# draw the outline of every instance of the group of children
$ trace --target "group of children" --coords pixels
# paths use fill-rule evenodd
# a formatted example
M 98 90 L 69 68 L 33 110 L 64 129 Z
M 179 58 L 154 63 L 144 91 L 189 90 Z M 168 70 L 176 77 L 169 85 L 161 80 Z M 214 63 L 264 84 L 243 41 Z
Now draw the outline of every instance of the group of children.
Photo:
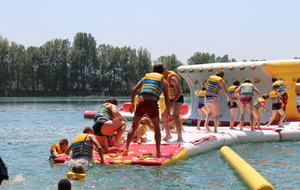
M 230 129 L 235 129 L 234 124 L 238 109 L 238 104 L 240 108 L 240 121 L 239 125 L 241 130 L 243 130 L 245 110 L 246 106 L 249 113 L 251 129 L 253 132 L 256 128 L 261 130 L 260 124 L 260 120 L 263 110 L 270 112 L 266 107 L 267 101 L 271 98 L 272 106 L 272 115 L 267 124 L 266 127 L 269 127 L 271 123 L 272 123 L 276 116 L 277 112 L 280 114 L 280 119 L 277 127 L 283 127 L 283 122 L 286 118 L 285 109 L 287 104 L 288 98 L 287 91 L 290 87 L 285 85 L 283 80 L 278 80 L 275 76 L 272 79 L 272 90 L 269 94 L 265 94 L 261 97 L 259 97 L 260 93 L 258 89 L 253 85 L 249 79 L 245 79 L 241 85 L 239 81 L 235 80 L 232 85 L 228 88 L 223 90 L 229 94 L 227 105 L 231 113 L 231 117 L 229 123 Z M 209 131 L 210 130 L 206 122 L 214 115 L 207 110 L 207 104 L 209 104 L 207 93 L 208 86 L 212 87 L 214 84 L 217 88 L 221 89 L 218 83 L 214 81 L 214 83 L 207 81 L 209 82 L 204 83 L 201 90 L 196 90 L 194 95 L 198 97 L 198 109 L 199 117 L 197 123 L 197 129 L 200 130 L 201 121 L 205 113 L 206 119 L 204 125 L 205 129 Z M 254 92 L 258 95 L 254 101 Z M 223 78 L 224 74 L 224 71 L 220 78 Z

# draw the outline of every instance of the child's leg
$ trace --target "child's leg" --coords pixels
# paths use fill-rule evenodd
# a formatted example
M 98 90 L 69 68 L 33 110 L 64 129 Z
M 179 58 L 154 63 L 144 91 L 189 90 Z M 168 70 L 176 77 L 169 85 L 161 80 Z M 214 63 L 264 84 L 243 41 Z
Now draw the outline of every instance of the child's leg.
M 269 127 L 272 122 L 275 118 L 277 111 L 278 110 L 272 110 L 272 115 L 267 125 L 265 126 Z
M 203 111 L 200 109 L 198 109 L 199 117 L 197 123 L 197 129 L 200 130 L 200 126 L 203 115 Z
M 276 111 L 278 111 L 280 115 L 280 119 L 278 127 L 284 127 L 282 124 L 282 123 L 285 118 L 285 113 L 283 109 L 282 108 L 278 110 Z

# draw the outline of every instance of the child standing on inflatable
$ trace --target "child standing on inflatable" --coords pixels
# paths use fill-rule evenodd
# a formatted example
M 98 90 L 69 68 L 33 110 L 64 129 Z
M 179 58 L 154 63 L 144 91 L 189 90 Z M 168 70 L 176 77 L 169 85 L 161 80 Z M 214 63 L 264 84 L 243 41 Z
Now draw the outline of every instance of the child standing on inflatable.
M 282 104 L 280 99 L 280 95 L 281 95 L 279 92 L 280 86 L 276 84 L 274 85 L 273 86 L 273 91 L 269 92 L 271 93 L 269 94 L 272 102 L 272 115 L 267 125 L 265 126 L 269 127 L 272 122 L 275 118 L 276 117 L 276 113 L 279 112 L 280 116 L 280 118 L 279 122 L 278 127 L 285 127 L 282 125 L 283 119 L 284 121 L 285 115 L 284 110 L 282 108 Z
M 212 115 L 214 116 L 214 132 L 217 133 L 217 129 L 219 124 L 220 117 L 220 113 L 219 102 L 218 97 L 221 90 L 221 88 L 224 92 L 227 98 L 227 100 L 231 101 L 230 96 L 228 92 L 225 84 L 225 80 L 223 78 L 225 74 L 224 70 L 218 70 L 215 74 L 215 75 L 210 76 L 204 86 L 206 87 L 206 93 L 204 101 L 205 101 L 205 105 L 208 111 L 208 114 L 206 118 L 204 126 L 205 126 L 206 130 L 210 131 L 208 123 Z
M 251 131 L 255 131 L 254 123 L 253 108 L 253 99 L 254 93 L 253 95 L 254 90 L 257 94 L 257 97 L 259 97 L 260 93 L 257 88 L 253 85 L 249 79 L 245 79 L 241 85 L 237 88 L 235 92 L 235 96 L 238 97 L 241 103 L 240 106 L 240 113 L 241 111 L 240 118 L 240 130 L 243 130 L 244 120 L 246 106 L 247 108 L 249 113 L 249 117 L 250 121 Z
M 231 85 L 228 89 L 228 93 L 230 94 L 231 103 L 229 100 L 227 103 L 227 105 L 229 109 L 231 114 L 230 123 L 230 129 L 234 129 L 234 122 L 237 114 L 238 108 L 239 99 L 236 97 L 234 93 L 235 93 L 236 89 L 240 86 L 240 82 L 236 80 L 234 80 L 232 86 Z
M 259 130 L 260 128 L 261 130 L 260 125 L 260 118 L 262 114 L 263 109 L 268 112 L 270 111 L 265 107 L 265 106 L 270 97 L 269 96 L 268 94 L 265 94 L 261 97 L 263 98 L 258 98 L 258 100 L 254 102 L 254 108 L 253 112 L 254 118 L 254 126 L 257 126 Z
M 280 99 L 281 99 L 282 105 L 281 105 L 283 110 L 284 110 L 285 117 L 285 121 L 287 121 L 286 113 L 285 113 L 287 102 L 288 104 L 288 97 L 287 90 L 291 87 L 289 86 L 290 85 L 286 86 L 283 80 L 279 80 L 275 77 L 272 77 L 273 86 L 277 84 L 278 86 L 279 84 L 279 88 L 278 92 L 282 95 L 279 95 Z
M 198 109 L 199 117 L 197 121 L 197 130 L 201 130 L 200 126 L 202 118 L 203 118 L 203 114 L 204 112 L 207 117 L 208 113 L 206 106 L 205 108 L 204 100 L 206 92 L 205 93 L 206 87 L 205 89 L 204 85 L 200 91 L 196 90 L 195 92 L 195 96 L 199 97 L 198 98 Z

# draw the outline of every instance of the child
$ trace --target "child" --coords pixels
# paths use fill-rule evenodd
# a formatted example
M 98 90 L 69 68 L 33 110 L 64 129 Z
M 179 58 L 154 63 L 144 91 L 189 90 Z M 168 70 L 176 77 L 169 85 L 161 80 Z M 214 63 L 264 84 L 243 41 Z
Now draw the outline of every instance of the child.
M 58 183 L 58 190 L 71 190 L 71 185 L 72 187 L 70 180 L 66 178 L 61 179 Z
M 65 155 L 64 152 L 68 147 L 68 140 L 65 138 L 61 138 L 63 139 L 60 139 L 58 144 L 52 144 L 51 148 L 50 149 L 50 159 L 52 159 Z
M 259 90 L 253 85 L 249 79 L 245 79 L 241 85 L 237 88 L 234 94 L 235 94 L 235 96 L 239 98 L 240 102 L 240 130 L 242 131 L 243 129 L 245 112 L 246 106 L 248 110 L 250 123 L 251 127 L 251 131 L 255 131 L 254 122 L 253 109 L 253 102 L 254 92 L 256 92 L 257 96 L 257 98 L 260 94 Z
M 277 112 L 279 112 L 280 116 L 280 118 L 279 122 L 278 127 L 285 127 L 282 124 L 283 121 L 285 117 L 285 115 L 284 111 L 281 106 L 282 106 L 281 100 L 280 99 L 280 95 L 281 95 L 278 91 L 280 87 L 280 86 L 276 84 L 274 85 L 273 86 L 273 91 L 269 92 L 271 93 L 269 94 L 272 102 L 272 115 L 267 125 L 268 128 L 272 122 L 275 118 Z
M 206 92 L 205 93 L 206 87 L 205 89 L 204 85 L 200 91 L 196 90 L 195 92 L 195 96 L 199 97 L 198 98 L 198 109 L 199 117 L 197 121 L 197 130 L 201 130 L 200 126 L 203 115 L 203 111 L 207 116 L 208 112 L 207 114 L 207 108 L 206 108 L 204 103 L 204 99 Z
M 269 98 L 270 98 L 268 94 L 265 94 L 261 97 L 263 98 L 258 98 L 258 100 L 254 102 L 254 107 L 253 111 L 254 119 L 254 126 L 256 126 L 257 124 L 258 129 L 262 129 L 260 127 L 260 117 L 262 113 L 262 111 L 263 107 L 265 111 L 269 112 L 269 111 L 265 106 Z
M 75 164 L 72 168 L 72 172 L 68 172 L 67 174 L 67 178 L 76 180 L 83 179 L 86 177 L 86 171 L 83 165 L 79 163 Z
M 132 142 L 137 142 L 135 143 L 142 144 L 140 143 L 145 142 L 147 141 L 147 137 L 145 137 L 146 133 L 148 129 L 149 126 L 151 130 L 154 131 L 154 127 L 150 119 L 146 114 L 145 117 L 144 115 L 140 121 L 140 123 L 135 132 Z
M 234 92 L 235 94 L 236 89 L 240 86 L 240 82 L 236 80 L 234 80 L 232 86 L 231 85 L 228 89 L 228 92 L 230 96 L 231 101 L 229 101 L 228 100 L 227 105 L 229 109 L 231 114 L 230 123 L 230 129 L 235 129 L 234 126 L 234 122 L 238 111 L 238 107 L 239 99 L 235 96 Z

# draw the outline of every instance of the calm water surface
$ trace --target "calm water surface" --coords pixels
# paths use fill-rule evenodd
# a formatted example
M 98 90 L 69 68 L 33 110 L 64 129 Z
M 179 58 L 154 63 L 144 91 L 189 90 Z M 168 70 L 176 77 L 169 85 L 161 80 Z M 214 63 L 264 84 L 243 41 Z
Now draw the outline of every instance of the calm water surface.
M 57 182 L 65 177 L 70 168 L 65 164 L 52 164 L 48 162 L 50 144 L 57 143 L 60 138 L 66 138 L 70 141 L 81 132 L 84 126 L 93 124 L 93 120 L 83 119 L 83 110 L 95 110 L 106 98 L 86 97 L 75 97 L 73 98 L 0 98 L 0 144 L 0 155 L 9 167 L 10 181 L 2 183 L 1 189 L 23 189 L 28 190 L 37 189 L 57 189 Z M 170 166 L 157 166 L 153 167 L 124 165 L 120 166 L 93 164 L 88 167 L 86 180 L 82 181 L 72 181 L 72 190 L 99 189 L 220 189 L 237 190 L 250 189 L 246 183 L 221 155 L 218 148 L 198 155 L 176 163 Z M 299 141 L 289 141 L 287 142 L 247 143 L 239 143 L 228 145 L 260 173 L 277 189 L 300 189 Z M 119 102 L 129 101 L 130 97 L 118 97 Z

